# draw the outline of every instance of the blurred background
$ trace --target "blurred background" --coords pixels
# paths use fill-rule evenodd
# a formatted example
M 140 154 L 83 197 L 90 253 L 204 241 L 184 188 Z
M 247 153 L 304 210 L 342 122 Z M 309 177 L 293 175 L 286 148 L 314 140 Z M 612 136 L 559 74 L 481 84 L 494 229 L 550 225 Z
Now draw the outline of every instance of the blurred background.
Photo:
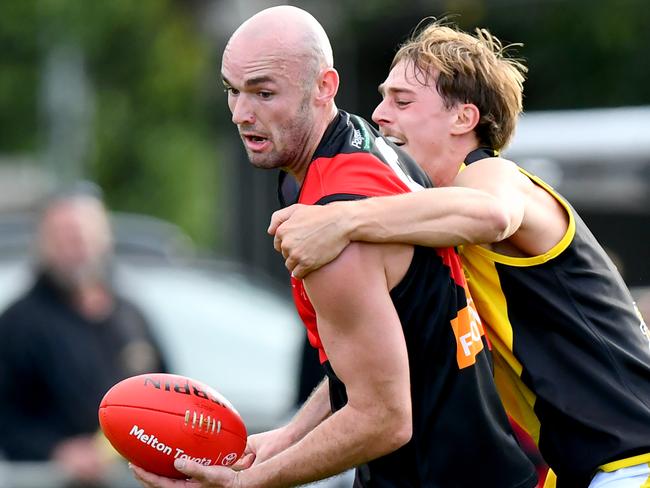
M 266 7 L 286 2 L 314 13 L 330 35 L 341 80 L 338 106 L 368 119 L 379 99 L 376 87 L 383 80 L 396 48 L 425 16 L 449 16 L 463 28 L 486 27 L 505 43 L 524 43 L 514 49 L 529 67 L 522 119 L 507 156 L 546 179 L 572 202 L 617 264 L 648 317 L 650 306 L 650 59 L 650 3 L 646 0 L 398 0 L 358 0 L 276 2 L 259 0 L 1 0 L 0 9 L 0 306 L 8 303 L 28 285 L 35 212 L 44 196 L 77 180 L 91 180 L 101 187 L 115 227 L 119 285 L 144 309 L 170 358 L 170 369 L 212 384 L 233 401 L 254 431 L 276 425 L 289 415 L 298 395 L 302 331 L 290 303 L 286 272 L 266 233 L 270 213 L 277 209 L 275 173 L 252 170 L 230 119 L 220 79 L 220 56 L 229 35 L 245 18 Z M 27 486 L 38 468 L 31 466 L 23 472 L 14 467 L 0 470 L 0 486 Z

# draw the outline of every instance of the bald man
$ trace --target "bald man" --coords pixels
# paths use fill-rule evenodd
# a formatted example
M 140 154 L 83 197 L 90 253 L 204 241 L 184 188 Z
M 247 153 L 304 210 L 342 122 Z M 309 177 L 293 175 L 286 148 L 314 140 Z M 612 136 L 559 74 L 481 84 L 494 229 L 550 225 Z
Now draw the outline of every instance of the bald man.
M 452 248 L 432 249 L 402 245 L 352 244 L 335 260 L 302 280 L 292 278 L 294 301 L 327 376 L 288 425 L 250 438 L 239 471 L 177 460 L 176 468 L 193 479 L 186 481 L 168 480 L 134 467 L 136 477 L 149 487 L 290 487 L 329 477 L 356 466 L 355 487 L 442 487 L 523 488 L 537 485 L 534 469 L 519 448 L 508 425 L 493 382 L 483 328 L 470 298 L 457 255 Z M 285 6 L 264 10 L 245 22 L 231 37 L 223 54 L 222 73 L 230 110 L 252 164 L 259 168 L 283 170 L 280 187 L 283 203 L 326 204 L 330 202 L 415 191 L 431 184 L 416 164 L 359 117 L 337 109 L 334 101 L 339 81 L 327 36 L 314 17 L 299 9 Z

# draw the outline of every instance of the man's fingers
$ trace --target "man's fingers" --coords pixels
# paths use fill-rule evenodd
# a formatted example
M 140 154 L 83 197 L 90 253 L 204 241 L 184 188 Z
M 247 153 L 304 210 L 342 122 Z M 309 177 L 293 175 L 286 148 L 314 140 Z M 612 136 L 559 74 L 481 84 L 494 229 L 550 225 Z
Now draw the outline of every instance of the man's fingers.
M 288 207 L 279 210 L 273 213 L 271 219 L 270 224 L 267 231 L 270 235 L 274 235 L 281 224 L 290 218 L 293 213 L 299 208 L 300 204 L 295 204 Z
M 243 455 L 233 466 L 232 464 L 232 469 L 237 470 L 237 471 L 247 469 L 252 466 L 254 462 L 256 457 L 255 453 L 250 452 Z
M 274 249 L 278 252 L 282 251 L 281 250 L 280 245 L 281 247 L 281 241 L 277 235 L 277 233 L 274 237 L 273 243 Z
M 307 268 L 299 264 L 293 268 L 292 272 L 293 276 L 299 279 L 303 279 L 307 274 L 308 270 Z
M 186 459 L 176 459 L 174 462 L 174 466 L 176 469 L 189 477 L 202 481 L 206 481 L 206 467 L 199 464 L 193 461 L 190 461 Z
M 238 472 L 229 467 L 217 466 L 205 466 L 193 461 L 185 459 L 177 459 L 174 463 L 175 468 L 190 478 L 191 480 L 186 481 L 184 487 L 196 486 L 197 482 L 202 486 L 225 487 L 236 486 L 231 483 L 237 480 Z M 161 488 L 167 488 L 166 486 Z
M 294 269 L 298 263 L 297 262 L 295 258 L 291 256 L 289 256 L 285 261 L 285 267 L 291 272 L 292 276 L 293 276 L 298 278 L 299 277 L 293 273 Z
M 276 251 L 282 253 L 282 239 L 280 233 L 275 233 L 274 238 L 273 244 Z
M 130 464 L 130 467 L 136 479 L 148 488 L 179 488 L 186 485 L 185 480 L 174 480 L 162 477 L 144 470 L 137 466 Z
M 270 223 L 268 228 L 267 233 L 274 236 L 277 229 L 286 219 L 282 219 L 282 213 L 284 209 L 277 211 L 272 214 Z

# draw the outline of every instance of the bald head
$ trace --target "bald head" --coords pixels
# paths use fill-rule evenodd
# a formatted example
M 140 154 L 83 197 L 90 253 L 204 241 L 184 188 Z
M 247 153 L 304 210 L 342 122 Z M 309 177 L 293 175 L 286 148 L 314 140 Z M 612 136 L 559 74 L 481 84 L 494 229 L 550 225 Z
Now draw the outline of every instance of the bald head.
M 261 55 L 268 54 L 276 57 L 287 65 L 294 65 L 300 68 L 300 73 L 304 75 L 308 73 L 315 76 L 321 69 L 333 67 L 333 59 L 332 48 L 327 35 L 318 21 L 308 12 L 293 6 L 278 6 L 263 10 L 249 18 L 232 34 L 224 53 L 224 58 L 231 52 L 243 46 L 259 51 Z
M 299 178 L 307 166 L 326 129 L 338 112 L 334 101 L 339 85 L 339 77 L 333 66 L 332 49 L 325 31 L 315 18 L 303 10 L 288 6 L 280 6 L 261 11 L 243 23 L 232 35 L 224 51 L 222 62 L 222 79 L 228 95 L 228 105 L 251 162 L 254 166 L 267 169 L 282 168 Z
M 102 278 L 107 259 L 112 249 L 112 235 L 108 215 L 101 201 L 91 196 L 81 195 L 75 195 L 57 198 L 51 201 L 44 210 L 38 227 L 38 257 L 41 265 L 60 285 L 71 288 L 78 286 L 85 282 Z

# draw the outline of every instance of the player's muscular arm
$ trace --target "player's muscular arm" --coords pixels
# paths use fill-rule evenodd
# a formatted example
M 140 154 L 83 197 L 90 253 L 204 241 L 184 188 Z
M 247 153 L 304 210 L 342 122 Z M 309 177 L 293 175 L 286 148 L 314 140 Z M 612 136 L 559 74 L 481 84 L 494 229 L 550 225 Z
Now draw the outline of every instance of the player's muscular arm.
M 568 226 L 568 216 L 566 211 L 557 200 L 519 171 L 516 165 L 510 161 L 499 158 L 488 158 L 476 162 L 460 173 L 453 184 L 459 187 L 470 188 L 484 192 L 492 197 L 499 210 L 506 218 L 506 225 L 500 238 L 488 240 L 478 240 L 473 243 L 485 244 L 500 253 L 517 257 L 536 256 L 548 251 L 562 239 Z
M 433 189 L 393 196 L 372 198 L 350 202 L 338 202 L 323 206 L 294 205 L 273 213 L 269 233 L 274 235 L 274 247 L 285 257 L 285 265 L 296 277 L 303 277 L 334 259 L 351 241 L 360 241 L 382 243 L 404 243 L 434 247 L 445 247 L 468 243 L 489 242 L 502 239 L 508 229 L 508 216 L 492 195 L 473 188 L 454 187 Z
M 274 246 L 285 256 L 287 268 L 299 277 L 304 276 L 337 256 L 350 241 L 405 243 L 433 247 L 444 247 L 468 244 L 498 242 L 508 237 L 517 230 L 523 219 L 527 178 L 521 175 L 514 164 L 498 158 L 490 158 L 473 164 L 462 172 L 452 187 L 429 189 L 413 193 L 331 204 L 324 207 L 312 206 L 294 206 L 278 211 L 273 215 L 269 232 L 275 235 Z
M 287 268 L 300 278 L 335 258 L 352 241 L 404 243 L 434 247 L 445 247 L 466 244 L 488 244 L 508 241 L 497 250 L 515 255 L 534 255 L 546 252 L 562 238 L 567 226 L 566 213 L 552 197 L 522 174 L 512 162 L 499 158 L 488 158 L 472 164 L 459 174 L 452 186 L 393 196 L 372 198 L 351 202 L 338 202 L 323 207 L 295 205 L 276 212 L 272 217 L 269 232 L 275 235 L 274 245 L 285 257 Z
M 389 294 L 390 281 L 396 281 L 393 270 L 384 269 L 384 247 L 394 248 L 398 246 L 379 246 L 355 243 L 347 248 L 338 259 L 310 275 L 305 281 L 306 289 L 317 312 L 320 335 L 333 368 L 346 386 L 348 397 L 347 405 L 322 422 L 300 441 L 268 461 L 240 473 L 241 486 L 283 487 L 296 485 L 329 476 L 397 449 L 410 439 L 412 427 L 408 357 L 400 323 Z M 397 258 L 410 259 L 412 249 L 400 247 Z
M 473 163 L 458 175 L 452 186 L 425 190 L 418 192 L 389 197 L 374 198 L 353 203 L 349 208 L 351 230 L 347 233 L 350 239 L 377 242 L 401 242 L 432 247 L 446 247 L 459 245 L 495 242 L 508 237 L 517 230 L 523 219 L 528 180 L 517 169 L 513 163 L 499 158 L 490 158 Z

